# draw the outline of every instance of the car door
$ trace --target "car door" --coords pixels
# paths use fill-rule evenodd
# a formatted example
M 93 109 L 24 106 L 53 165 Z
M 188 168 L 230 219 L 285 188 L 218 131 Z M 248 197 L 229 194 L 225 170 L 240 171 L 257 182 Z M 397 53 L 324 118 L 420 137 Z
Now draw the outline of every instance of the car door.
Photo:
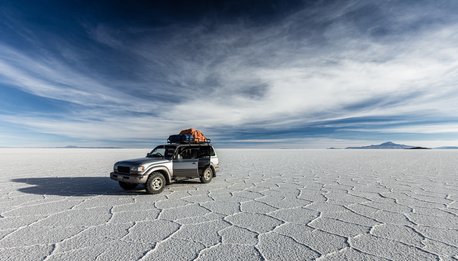
M 210 147 L 205 145 L 199 148 L 199 152 L 198 156 L 199 160 L 198 165 L 199 173 L 202 174 L 206 167 L 210 166 L 211 154 Z
M 195 153 L 191 147 L 186 147 L 188 148 L 183 148 L 181 149 L 173 160 L 173 175 L 176 177 L 190 177 L 192 178 L 199 177 L 198 168 L 198 161 L 199 161 Z

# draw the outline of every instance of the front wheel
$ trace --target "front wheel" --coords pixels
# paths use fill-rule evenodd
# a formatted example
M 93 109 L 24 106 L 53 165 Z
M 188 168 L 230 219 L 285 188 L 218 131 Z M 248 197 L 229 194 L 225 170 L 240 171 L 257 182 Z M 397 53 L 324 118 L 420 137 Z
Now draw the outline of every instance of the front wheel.
M 152 194 L 156 194 L 161 193 L 164 189 L 165 187 L 166 181 L 164 177 L 161 173 L 157 172 L 153 172 L 148 178 L 146 184 L 146 189 L 147 193 Z
M 137 186 L 138 185 L 134 183 L 130 183 L 119 181 L 119 183 L 120 187 L 124 189 L 125 190 L 132 190 L 136 188 Z
M 203 172 L 200 178 L 200 179 L 202 183 L 208 183 L 212 180 L 213 176 L 213 170 L 209 167 L 207 167 Z

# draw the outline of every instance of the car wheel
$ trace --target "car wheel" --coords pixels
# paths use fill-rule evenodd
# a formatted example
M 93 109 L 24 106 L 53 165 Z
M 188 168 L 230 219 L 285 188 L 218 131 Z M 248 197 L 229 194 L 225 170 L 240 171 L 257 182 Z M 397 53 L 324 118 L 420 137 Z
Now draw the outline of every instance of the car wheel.
M 213 176 L 213 170 L 209 167 L 207 167 L 203 172 L 200 178 L 200 179 L 202 183 L 208 183 L 212 180 Z
M 119 182 L 120 187 L 121 187 L 125 190 L 132 190 L 136 188 L 138 184 L 133 183 L 129 183 L 120 181 Z
M 157 172 L 153 172 L 148 178 L 146 184 L 146 189 L 147 193 L 152 194 L 156 194 L 160 193 L 164 190 L 166 183 L 166 181 L 164 177 L 161 173 Z

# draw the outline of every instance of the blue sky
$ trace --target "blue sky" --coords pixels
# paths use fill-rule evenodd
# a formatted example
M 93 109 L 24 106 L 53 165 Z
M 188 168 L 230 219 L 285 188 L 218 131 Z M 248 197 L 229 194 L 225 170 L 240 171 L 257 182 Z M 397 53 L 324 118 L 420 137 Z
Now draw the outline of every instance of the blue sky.
M 288 147 L 292 141 L 297 148 L 343 147 L 391 141 L 421 146 L 458 145 L 458 1 L 165 1 L 126 3 L 115 1 L 15 1 L 0 2 L 0 145 L 9 147 L 60 146 L 70 145 L 95 146 L 150 147 L 183 128 L 194 127 L 200 129 L 222 147 Z

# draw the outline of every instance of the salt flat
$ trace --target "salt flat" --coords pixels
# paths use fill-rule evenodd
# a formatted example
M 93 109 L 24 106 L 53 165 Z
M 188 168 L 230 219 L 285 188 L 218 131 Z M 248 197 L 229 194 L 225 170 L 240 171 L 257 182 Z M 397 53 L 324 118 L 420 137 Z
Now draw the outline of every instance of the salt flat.
M 458 151 L 384 151 L 324 150 L 217 150 L 223 169 L 211 183 L 181 182 L 168 186 L 160 195 L 148 195 L 141 191 L 125 192 L 108 177 L 114 161 L 146 155 L 147 150 L 107 149 L 0 149 L 0 260 L 190 260 L 194 259 L 205 260 L 344 260 L 458 260 Z

